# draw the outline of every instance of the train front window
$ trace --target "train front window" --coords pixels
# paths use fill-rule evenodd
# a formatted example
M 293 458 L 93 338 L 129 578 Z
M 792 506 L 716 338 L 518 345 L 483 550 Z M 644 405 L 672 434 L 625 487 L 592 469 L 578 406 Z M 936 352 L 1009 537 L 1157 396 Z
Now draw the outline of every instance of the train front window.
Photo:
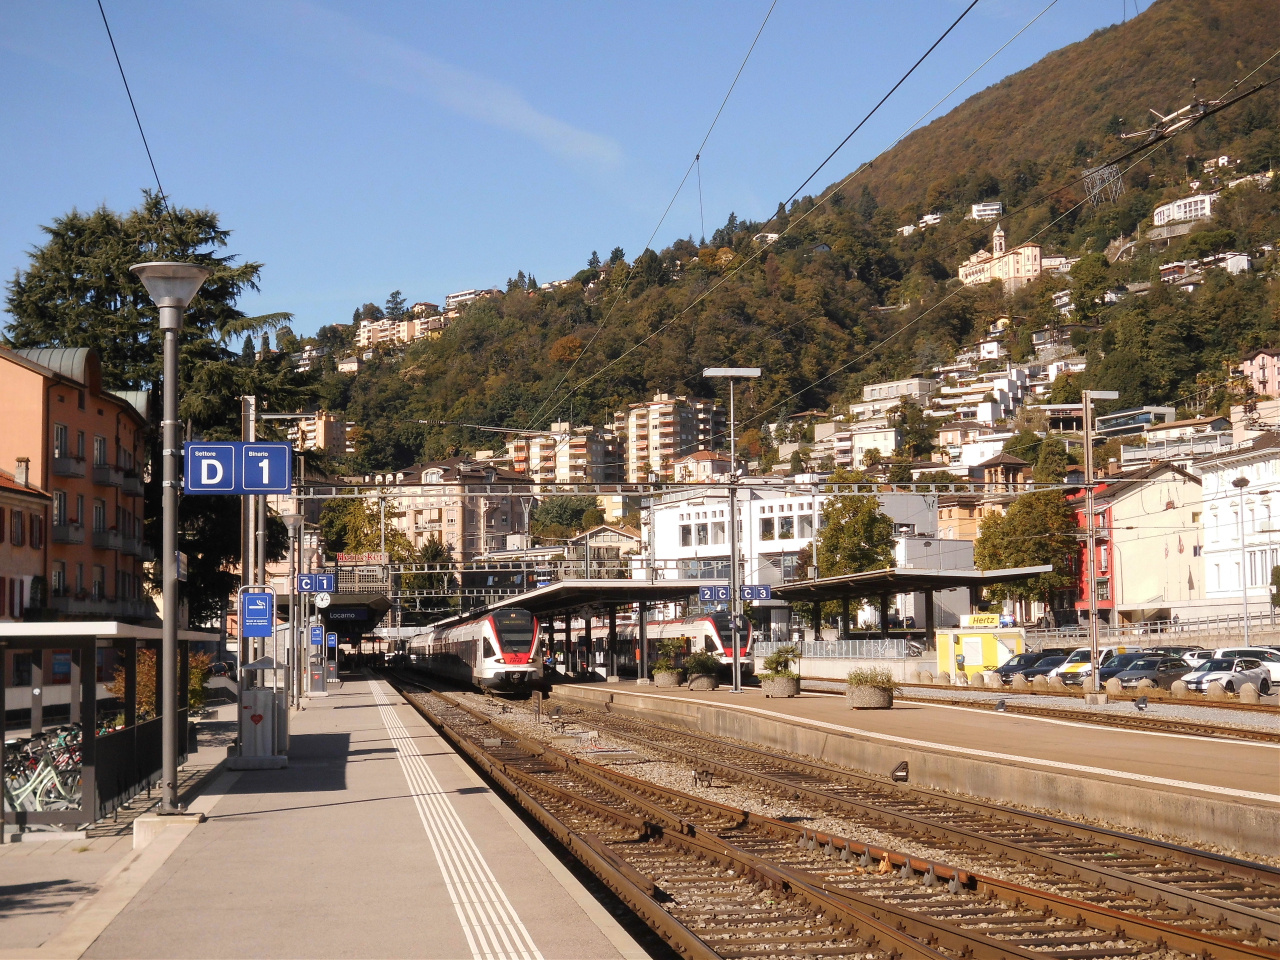
M 500 644 L 505 652 L 516 653 L 526 653 L 531 650 L 534 639 L 534 618 L 528 611 L 520 609 L 505 609 L 495 612 L 492 616 Z

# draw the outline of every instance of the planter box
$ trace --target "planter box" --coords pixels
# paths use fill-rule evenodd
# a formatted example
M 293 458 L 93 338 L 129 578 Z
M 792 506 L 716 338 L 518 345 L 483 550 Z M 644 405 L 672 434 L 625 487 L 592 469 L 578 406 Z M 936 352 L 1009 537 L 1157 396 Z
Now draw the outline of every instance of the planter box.
M 679 687 L 681 680 L 681 674 L 677 671 L 665 671 L 653 673 L 654 686 L 661 687 Z
M 716 690 L 719 684 L 717 676 L 713 674 L 694 674 L 689 677 L 688 686 L 691 691 L 695 690 L 699 691 Z
M 800 692 L 800 678 L 775 677 L 773 678 L 762 678 L 761 685 L 766 697 L 797 697 Z
M 893 691 L 870 686 L 849 686 L 846 692 L 846 699 L 849 709 L 887 709 L 892 707 L 893 701 Z

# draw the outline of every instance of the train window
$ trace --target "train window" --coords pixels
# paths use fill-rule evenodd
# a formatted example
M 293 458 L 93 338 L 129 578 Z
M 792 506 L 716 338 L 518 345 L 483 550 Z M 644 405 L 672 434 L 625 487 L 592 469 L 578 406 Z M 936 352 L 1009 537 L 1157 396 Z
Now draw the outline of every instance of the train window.
M 718 653 L 716 642 L 713 636 L 708 634 L 709 635 L 704 635 L 704 648 L 705 652 L 714 653 Z
M 526 653 L 531 650 L 534 642 L 535 622 L 532 614 L 522 609 L 503 609 L 495 612 L 492 617 L 500 645 L 505 651 L 515 653 Z
M 485 639 L 483 645 L 483 658 L 490 658 L 495 656 L 495 652 L 491 643 L 488 639 Z

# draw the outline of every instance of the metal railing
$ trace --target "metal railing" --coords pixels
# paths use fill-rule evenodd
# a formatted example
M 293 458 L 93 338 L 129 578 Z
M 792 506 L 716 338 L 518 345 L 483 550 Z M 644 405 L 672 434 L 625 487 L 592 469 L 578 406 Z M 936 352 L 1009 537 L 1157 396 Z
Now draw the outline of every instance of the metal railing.
M 1157 620 L 1127 624 L 1099 624 L 1098 633 L 1100 640 L 1119 640 L 1140 638 L 1145 641 L 1189 644 L 1218 637 L 1233 645 L 1241 645 L 1244 631 L 1244 616 L 1239 614 L 1206 617 Z M 1037 649 L 1074 643 L 1079 646 L 1086 645 L 1089 635 L 1087 625 L 1079 624 L 1052 629 L 1027 629 L 1026 634 L 1027 647 Z M 1249 637 L 1253 646 L 1272 646 L 1276 639 L 1275 635 L 1280 629 L 1274 607 L 1248 616 L 1250 631 L 1256 631 L 1263 635 Z M 1225 635 L 1238 634 L 1239 640 L 1229 640 Z
M 759 641 L 755 643 L 753 652 L 756 657 L 766 657 L 784 645 L 792 645 L 799 649 L 801 658 L 886 659 L 906 659 L 908 639 L 904 637 L 872 637 L 855 639 L 824 641 L 804 641 L 792 644 L 774 641 Z

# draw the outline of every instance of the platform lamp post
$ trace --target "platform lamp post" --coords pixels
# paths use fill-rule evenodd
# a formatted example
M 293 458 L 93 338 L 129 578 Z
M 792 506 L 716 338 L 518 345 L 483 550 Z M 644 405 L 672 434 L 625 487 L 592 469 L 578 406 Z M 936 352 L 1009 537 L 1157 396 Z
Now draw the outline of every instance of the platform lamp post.
M 289 533 L 288 567 L 289 573 L 289 590 L 290 604 L 288 658 L 290 669 L 286 674 L 287 699 L 296 704 L 298 697 L 298 686 L 296 676 L 301 668 L 301 643 L 302 631 L 300 625 L 299 610 L 298 574 L 301 558 L 301 545 L 300 534 L 306 517 L 299 513 L 287 513 L 280 516 Z
M 1082 395 L 1084 423 L 1086 518 L 1087 568 L 1090 616 L 1089 620 L 1091 677 L 1093 690 L 1100 691 L 1099 639 L 1097 621 L 1095 522 L 1094 509 L 1093 422 L 1093 400 L 1119 400 L 1119 395 L 1117 391 L 1083 390 Z
M 1247 566 L 1246 530 L 1245 521 L 1245 491 L 1249 484 L 1248 478 L 1242 475 L 1231 481 L 1233 487 L 1237 488 L 1239 500 L 1239 521 L 1241 566 L 1240 571 L 1242 604 L 1243 622 L 1243 642 L 1246 647 L 1250 645 Z
M 211 272 L 207 267 L 191 263 L 150 262 L 133 265 L 130 269 L 140 279 L 159 311 L 159 328 L 163 337 L 162 388 L 162 585 L 164 611 L 161 667 L 162 755 L 161 796 L 159 814 L 181 814 L 177 799 L 177 759 L 178 751 L 177 708 L 178 656 L 177 633 L 178 589 L 177 549 L 178 495 L 182 449 L 179 438 L 178 393 L 179 360 L 177 340 L 185 310 Z
M 731 467 L 729 481 L 728 507 L 730 542 L 730 623 L 733 648 L 732 655 L 732 692 L 741 694 L 741 655 L 739 637 L 739 621 L 741 603 L 738 562 L 739 544 L 737 510 L 737 490 L 738 472 L 736 454 L 735 409 L 735 380 L 740 379 L 753 379 L 761 376 L 761 367 L 716 367 L 702 369 L 703 378 L 721 378 L 729 380 L 730 396 L 729 424 Z

